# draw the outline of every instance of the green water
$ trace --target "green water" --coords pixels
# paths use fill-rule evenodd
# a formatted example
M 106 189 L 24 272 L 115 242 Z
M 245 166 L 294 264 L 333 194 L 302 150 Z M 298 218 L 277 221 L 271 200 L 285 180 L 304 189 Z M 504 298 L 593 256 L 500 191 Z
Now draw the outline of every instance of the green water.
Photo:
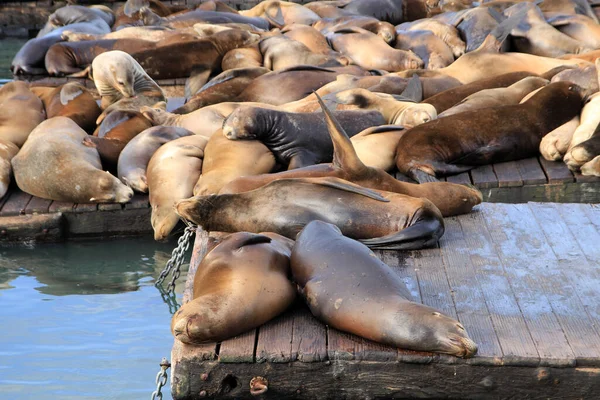
M 10 66 L 14 56 L 22 46 L 26 43 L 27 39 L 17 38 L 5 38 L 0 40 L 0 79 L 12 79 L 12 74 L 10 70 Z
M 122 240 L 0 248 L 0 398 L 13 400 L 30 399 L 148 399 L 155 388 L 155 380 L 161 357 L 169 358 L 173 340 L 169 330 L 171 315 L 153 282 L 168 259 L 175 243 L 160 244 L 148 239 L 128 239 Z M 163 392 L 165 399 L 170 398 L 168 386 Z M 177 292 L 184 285 L 180 281 Z

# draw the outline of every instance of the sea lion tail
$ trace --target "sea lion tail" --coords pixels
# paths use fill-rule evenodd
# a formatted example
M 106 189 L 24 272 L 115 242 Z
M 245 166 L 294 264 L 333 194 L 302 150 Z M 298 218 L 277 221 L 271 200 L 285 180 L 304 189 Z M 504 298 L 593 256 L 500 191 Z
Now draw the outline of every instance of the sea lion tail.
M 365 164 L 360 160 L 351 142 L 349 137 L 345 131 L 317 93 L 313 91 L 323 112 L 328 130 L 333 143 L 334 148 L 333 165 L 349 172 L 354 173 L 360 172 L 366 168 Z
M 418 221 L 414 224 L 398 232 L 378 238 L 366 239 L 359 239 L 359 241 L 371 249 L 388 250 L 415 250 L 424 248 L 434 246 L 442 236 L 445 230 L 443 220 L 438 210 L 438 215 L 430 215 Z
M 523 20 L 527 13 L 528 9 L 523 10 L 518 12 L 502 22 L 489 33 L 481 45 L 474 51 L 481 52 L 499 52 L 502 45 L 508 37 L 513 29 Z

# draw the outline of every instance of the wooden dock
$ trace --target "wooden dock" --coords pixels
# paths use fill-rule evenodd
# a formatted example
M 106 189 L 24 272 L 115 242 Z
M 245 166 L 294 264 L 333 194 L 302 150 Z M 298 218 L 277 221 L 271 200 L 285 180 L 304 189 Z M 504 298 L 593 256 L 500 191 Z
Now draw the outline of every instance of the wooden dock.
M 268 392 L 262 397 L 277 399 L 472 398 L 585 399 L 600 398 L 600 207 L 596 205 L 547 203 L 511 204 L 483 203 L 471 214 L 446 219 L 446 231 L 437 248 L 406 252 L 381 251 L 377 253 L 405 282 L 414 300 L 436 308 L 459 320 L 479 347 L 477 356 L 468 360 L 442 355 L 401 350 L 377 344 L 327 327 L 315 319 L 301 302 L 276 319 L 252 331 L 221 343 L 190 347 L 175 340 L 172 355 L 172 390 L 174 399 L 229 398 L 250 398 L 250 379 L 259 376 L 268 379 Z M 197 237 L 183 302 L 190 301 L 194 274 L 209 242 L 207 233 L 201 232 Z

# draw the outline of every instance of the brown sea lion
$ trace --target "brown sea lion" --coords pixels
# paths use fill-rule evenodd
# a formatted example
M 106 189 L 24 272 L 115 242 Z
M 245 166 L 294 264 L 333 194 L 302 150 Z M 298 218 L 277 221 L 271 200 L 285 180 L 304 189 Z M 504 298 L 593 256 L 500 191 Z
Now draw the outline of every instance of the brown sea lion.
M 454 57 L 458 58 L 464 54 L 466 46 L 464 42 L 460 37 L 460 34 L 457 28 L 449 24 L 447 24 L 441 21 L 430 19 L 426 19 L 422 20 L 418 20 L 413 22 L 407 22 L 396 26 L 396 34 L 406 30 L 411 31 L 419 31 L 424 30 L 429 31 L 446 43 L 452 51 Z
M 109 51 L 99 55 L 93 60 L 92 67 L 92 71 L 94 83 L 102 99 L 101 104 L 102 109 L 105 109 L 112 104 L 123 98 L 130 98 L 142 93 L 148 96 L 152 95 L 164 98 L 164 93 L 157 83 L 153 80 L 133 57 L 122 51 Z
M 172 13 L 177 11 L 178 6 L 168 6 L 157 0 L 128 0 L 116 10 L 116 20 L 113 26 L 113 30 L 116 31 L 132 26 L 142 26 L 143 22 L 140 20 L 140 16 L 138 12 L 142 7 L 148 7 L 156 14 L 162 17 L 169 15 Z
M 323 162 L 330 162 L 333 155 L 333 147 L 327 131 L 327 127 L 321 115 L 313 113 L 293 113 L 257 107 L 240 107 L 231 113 L 223 123 L 223 134 L 230 140 L 259 140 L 268 147 L 282 165 L 287 165 L 289 170 Z M 347 128 L 348 135 L 352 136 L 369 127 L 386 124 L 383 116 L 377 111 L 351 110 L 347 111 L 335 111 L 336 116 Z
M 140 133 L 127 144 L 119 155 L 118 162 L 118 176 L 121 181 L 136 191 L 144 193 L 148 191 L 146 172 L 148 164 L 152 156 L 162 145 L 178 138 L 193 135 L 191 131 L 183 128 L 159 126 L 149 128 Z
M 467 97 L 459 103 L 439 115 L 440 118 L 468 111 L 500 106 L 519 104 L 524 97 L 531 92 L 548 84 L 550 82 L 542 77 L 531 76 L 523 79 L 505 88 L 499 88 L 485 89 L 475 93 Z
M 568 150 L 574 134 L 580 123 L 580 118 L 578 114 L 571 120 L 555 129 L 542 138 L 539 149 L 540 149 L 540 153 L 547 161 L 561 161 Z
M 230 69 L 241 68 L 263 67 L 263 58 L 257 46 L 255 47 L 249 47 L 232 49 L 226 53 L 222 60 L 221 67 L 224 72 Z
M 242 231 L 271 231 L 293 239 L 306 224 L 314 220 L 321 220 L 332 223 L 339 227 L 345 235 L 361 241 L 372 248 L 399 250 L 417 249 L 435 244 L 443 233 L 443 218 L 438 210 L 430 201 L 395 193 L 367 189 L 336 177 L 280 179 L 252 191 L 236 194 L 201 196 L 179 202 L 176 207 L 179 215 L 209 231 L 235 232 Z
M 272 26 L 281 28 L 285 25 L 296 23 L 306 25 L 311 25 L 320 19 L 319 15 L 304 6 L 290 2 L 284 1 L 265 0 L 248 10 L 239 11 L 241 15 L 249 17 L 260 17 L 264 18 L 270 22 Z
M 16 145 L 9 141 L 4 140 L 0 139 L 0 198 L 4 197 L 8 190 L 12 175 L 12 170 L 11 161 L 14 156 L 18 153 L 19 149 Z
M 360 28 L 352 28 L 336 31 L 326 35 L 333 49 L 337 51 L 351 59 L 353 63 L 367 70 L 382 70 L 391 72 L 395 72 L 410 69 L 422 68 L 424 64 L 422 60 L 416 55 L 410 51 L 398 50 L 391 47 L 379 37 L 373 33 Z
M 171 324 L 171 330 L 176 339 L 188 344 L 222 341 L 262 325 L 277 316 L 290 306 L 296 297 L 296 289 L 289 279 L 289 260 L 294 241 L 273 233 L 256 234 L 244 232 L 239 232 L 227 236 L 202 259 L 194 278 L 193 300 L 185 304 L 174 314 Z
M 255 26 L 257 30 L 269 30 L 269 22 L 263 18 L 257 17 L 249 17 L 236 13 L 212 11 L 208 11 L 200 9 L 191 10 L 170 15 L 166 17 L 161 17 L 156 14 L 147 8 L 143 7 L 138 11 L 140 18 L 146 26 L 162 26 L 174 29 L 179 29 L 193 26 L 198 23 L 238 23 L 249 24 Z
M 342 127 L 322 101 L 318 99 L 323 109 L 328 128 L 334 147 L 333 164 L 321 164 L 279 173 L 245 177 L 237 179 L 224 187 L 219 193 L 223 194 L 240 193 L 256 189 L 276 179 L 315 177 L 334 177 L 346 180 L 367 188 L 403 194 L 413 197 L 429 199 L 438 208 L 444 217 L 467 213 L 475 206 L 482 201 L 481 193 L 465 186 L 444 182 L 438 182 L 426 183 L 418 185 L 397 180 L 380 168 L 365 165 L 355 150 L 353 144 Z M 398 127 L 388 126 L 367 129 L 374 136 L 384 135 L 379 131 L 392 131 L 396 128 L 398 140 L 405 131 L 399 131 Z M 381 156 L 381 149 L 374 154 Z
M 437 176 L 461 173 L 472 169 L 474 166 L 521 159 L 537 155 L 541 139 L 548 133 L 570 120 L 581 111 L 582 103 L 582 89 L 569 82 L 555 82 L 544 87 L 530 99 L 522 104 L 492 108 L 483 111 L 479 110 L 465 112 L 438 119 L 418 126 L 405 133 L 399 141 L 396 156 L 396 163 L 399 171 L 420 182 L 435 181 Z
M 85 137 L 82 142 L 85 146 L 91 147 L 96 149 L 100 157 L 103 169 L 116 175 L 119 155 L 126 145 L 128 143 L 118 140 L 106 138 L 101 138 L 94 136 Z
M 293 279 L 315 317 L 331 327 L 381 343 L 410 350 L 438 352 L 466 358 L 472 357 L 477 351 L 477 346 L 469 337 L 464 328 L 458 321 L 444 315 L 432 308 L 409 300 L 411 296 L 402 279 L 363 244 L 344 236 L 338 227 L 321 221 L 313 221 L 305 226 L 298 236 L 291 255 L 291 266 Z
M 42 122 L 46 117 L 42 101 L 30 90 L 27 83 L 20 81 L 12 81 L 0 87 L 0 140 L 12 143 L 20 148 L 24 144 L 32 130 Z
M 92 94 L 82 84 L 71 82 L 57 87 L 31 87 L 30 90 L 39 97 L 44 105 L 47 118 L 51 118 L 57 116 L 64 116 L 70 118 L 88 133 L 93 132 L 96 126 L 96 120 L 102 112 Z
M 341 17 L 330 20 L 326 20 L 322 19 L 314 24 L 313 28 L 325 35 L 329 33 L 333 33 L 339 30 L 350 29 L 355 27 L 364 29 L 373 33 L 382 38 L 387 43 L 392 46 L 394 45 L 396 38 L 396 33 L 393 25 L 384 21 L 382 22 L 375 18 L 366 16 L 353 15 Z
M 423 31 L 416 30 L 414 31 L 401 31 L 397 34 L 395 48 L 414 52 L 417 56 L 423 60 L 425 69 L 437 69 L 445 67 L 451 64 L 454 60 L 454 56 L 450 48 L 438 37 L 429 31 Z
M 62 35 L 62 39 L 73 42 L 78 41 L 103 40 L 111 40 L 128 38 L 139 39 L 147 41 L 158 42 L 166 39 L 174 35 L 181 34 L 181 32 L 177 32 L 164 27 L 149 27 L 141 26 L 139 27 L 134 26 L 130 27 L 127 27 L 120 30 L 104 34 L 95 34 L 80 32 L 63 31 Z M 184 33 L 192 33 L 196 31 L 188 30 Z
M 151 223 L 154 230 L 154 240 L 162 240 L 166 238 L 180 220 L 174 209 L 174 205 L 181 200 L 191 197 L 194 185 L 200 176 L 207 139 L 198 135 L 191 135 L 178 138 L 163 145 L 153 154 L 148 164 L 146 175 L 149 194 L 149 202 L 152 208 Z
M 28 139 L 19 152 L 12 160 L 12 165 L 16 182 L 21 190 L 37 197 L 58 201 L 81 203 L 100 203 L 107 202 L 126 203 L 132 198 L 133 191 L 108 172 L 103 171 L 99 155 L 95 149 L 87 146 L 82 143 L 89 135 L 70 119 L 65 117 L 54 117 L 39 124 L 31 133 Z
M 312 52 L 309 48 L 302 43 L 294 40 L 282 35 L 265 38 L 259 44 L 259 48 L 263 56 L 263 63 L 265 67 L 274 71 L 280 71 L 302 65 L 308 65 L 326 67 L 333 67 L 346 65 L 350 64 L 348 58 L 340 55 L 336 56 L 325 55 Z
M 269 173 L 276 167 L 275 155 L 263 144 L 256 140 L 246 140 L 232 141 L 226 138 L 220 130 L 211 136 L 205 149 L 205 155 L 201 174 L 193 190 L 194 196 L 217 194 L 227 184 L 237 178 L 245 176 L 250 176 Z
M 129 141 L 142 131 L 152 126 L 151 122 L 138 111 L 124 110 L 115 110 L 106 117 L 97 128 L 94 133 L 94 136 L 101 138 L 113 139 L 125 142 Z

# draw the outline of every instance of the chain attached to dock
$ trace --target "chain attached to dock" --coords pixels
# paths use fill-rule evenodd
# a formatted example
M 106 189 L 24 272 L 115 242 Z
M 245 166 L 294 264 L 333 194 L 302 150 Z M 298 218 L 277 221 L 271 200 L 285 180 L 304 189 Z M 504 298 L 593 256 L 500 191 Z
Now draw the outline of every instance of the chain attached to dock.
M 175 292 L 175 284 L 180 275 L 180 270 L 186 252 L 189 248 L 191 238 L 196 230 L 196 226 L 192 225 L 191 223 L 187 223 L 187 227 L 185 228 L 184 233 L 178 240 L 177 246 L 173 251 L 171 256 L 164 269 L 159 276 L 155 284 L 157 287 L 161 285 L 169 273 L 172 271 L 172 277 L 171 281 L 167 286 L 165 293 L 168 295 Z
M 160 364 L 161 369 L 156 377 L 156 382 L 157 386 L 155 391 L 151 394 L 151 400 L 162 400 L 162 394 L 161 389 L 166 385 L 168 376 L 166 371 L 171 365 L 169 361 L 164 357 L 163 357 Z

